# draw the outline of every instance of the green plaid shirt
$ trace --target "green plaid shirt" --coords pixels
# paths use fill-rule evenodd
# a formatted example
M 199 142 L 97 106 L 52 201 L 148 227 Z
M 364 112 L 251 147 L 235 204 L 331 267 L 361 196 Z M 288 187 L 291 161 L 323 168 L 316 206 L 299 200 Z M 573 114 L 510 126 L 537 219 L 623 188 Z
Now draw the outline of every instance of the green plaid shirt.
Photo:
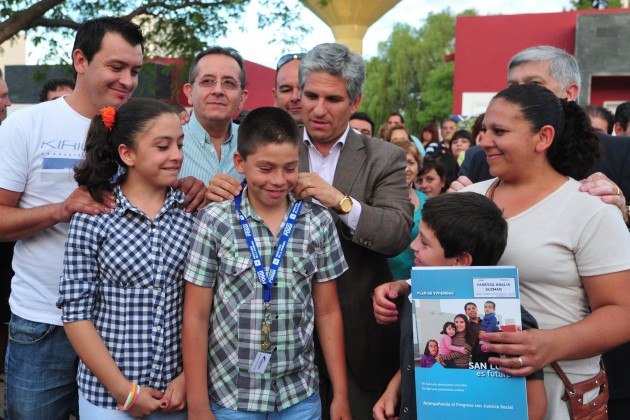
M 188 281 L 199 286 L 214 288 L 214 299 L 209 331 L 208 381 L 210 398 L 216 403 L 231 410 L 267 412 L 285 409 L 309 397 L 318 389 L 318 375 L 314 360 L 314 306 L 311 293 L 313 282 L 323 282 L 335 279 L 347 270 L 335 226 L 327 210 L 309 203 L 304 204 L 290 239 L 271 294 L 271 359 L 263 374 L 249 373 L 249 368 L 257 353 L 261 351 L 263 310 L 263 288 L 256 276 L 248 248 L 233 201 L 212 204 L 199 212 L 193 229 L 191 250 L 184 277 Z M 274 237 L 261 219 L 250 206 L 245 189 L 242 202 L 242 212 L 249 223 L 267 271 L 282 230 Z

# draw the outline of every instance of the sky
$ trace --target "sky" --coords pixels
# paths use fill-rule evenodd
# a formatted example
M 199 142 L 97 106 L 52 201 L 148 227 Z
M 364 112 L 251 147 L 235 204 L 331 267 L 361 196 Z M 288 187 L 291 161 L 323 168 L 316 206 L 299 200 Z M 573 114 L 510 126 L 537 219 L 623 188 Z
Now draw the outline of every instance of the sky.
M 438 13 L 449 7 L 453 13 L 457 13 L 473 8 L 481 15 L 559 12 L 570 9 L 570 0 L 529 0 L 525 1 L 505 0 L 402 0 L 393 8 L 369 28 L 363 42 L 363 58 L 369 58 L 376 55 L 378 43 L 387 39 L 396 23 L 406 23 L 413 26 L 420 26 L 429 12 Z M 239 50 L 245 59 L 274 68 L 277 61 L 284 53 L 306 51 L 321 43 L 335 41 L 332 32 L 328 26 L 309 10 L 296 0 L 286 0 L 286 2 L 296 8 L 301 9 L 301 14 L 312 30 L 309 34 L 305 35 L 302 43 L 298 46 L 289 46 L 273 43 L 273 32 L 256 30 L 256 12 L 257 0 L 252 0 L 252 6 L 244 18 L 246 27 L 255 28 L 248 32 L 241 32 L 236 29 L 217 42 L 221 45 L 228 45 Z
M 363 57 L 367 59 L 376 55 L 378 43 L 387 39 L 396 23 L 406 23 L 413 26 L 419 27 L 430 12 L 437 13 L 449 8 L 454 14 L 473 8 L 481 15 L 559 12 L 570 9 L 570 0 L 529 0 L 525 1 L 505 0 L 402 0 L 368 29 L 363 42 Z M 274 29 L 257 30 L 257 11 L 261 7 L 258 0 L 252 0 L 251 5 L 239 24 L 233 25 L 233 29 L 224 37 L 218 39 L 215 44 L 236 48 L 246 60 L 274 68 L 279 58 L 284 54 L 309 50 L 320 43 L 335 41 L 332 32 L 328 26 L 297 0 L 284 0 L 290 7 L 299 11 L 305 22 L 312 29 L 304 37 L 300 45 L 290 45 L 274 42 Z M 38 50 L 31 44 L 27 44 L 27 64 L 37 64 L 43 55 L 43 48 Z M 240 31 L 240 27 L 251 28 L 244 32 Z M 63 48 L 72 48 L 69 40 L 68 46 Z

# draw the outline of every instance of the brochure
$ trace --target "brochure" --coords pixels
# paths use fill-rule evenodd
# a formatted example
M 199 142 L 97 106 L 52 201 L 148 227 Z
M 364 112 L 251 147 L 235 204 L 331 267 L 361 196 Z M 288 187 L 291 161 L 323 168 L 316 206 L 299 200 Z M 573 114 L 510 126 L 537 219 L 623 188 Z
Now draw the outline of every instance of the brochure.
M 521 329 L 521 320 L 518 272 L 515 267 L 498 266 L 494 267 L 414 267 L 412 271 L 412 300 L 417 416 L 422 419 L 468 418 L 499 419 L 528 419 L 525 378 L 506 375 L 487 361 L 488 354 L 473 350 L 458 353 L 457 348 L 465 350 L 464 341 L 472 347 L 478 344 L 478 335 L 466 334 L 466 328 L 470 328 L 468 317 L 463 322 L 466 304 L 471 302 L 476 305 L 480 326 L 497 331 L 517 331 Z M 433 362 L 436 352 L 446 366 L 438 362 Z M 494 353 L 493 357 L 502 357 Z

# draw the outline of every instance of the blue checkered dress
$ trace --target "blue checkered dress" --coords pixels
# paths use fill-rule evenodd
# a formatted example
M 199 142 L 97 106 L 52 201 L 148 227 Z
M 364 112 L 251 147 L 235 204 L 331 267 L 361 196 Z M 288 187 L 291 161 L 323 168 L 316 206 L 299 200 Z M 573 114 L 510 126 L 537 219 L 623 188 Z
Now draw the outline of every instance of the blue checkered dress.
M 200 211 L 195 224 L 189 259 L 184 276 L 185 280 L 202 287 L 214 287 L 214 297 L 209 334 L 208 380 L 210 398 L 221 406 L 234 410 L 268 412 L 285 409 L 306 399 L 318 389 L 318 375 L 314 360 L 314 307 L 312 297 L 312 283 L 334 280 L 347 270 L 336 229 L 327 210 L 309 203 L 304 204 L 285 252 L 271 295 L 272 330 L 270 339 L 273 351 L 268 365 L 263 375 L 247 371 L 257 353 L 262 350 L 263 288 L 257 279 L 247 244 L 233 201 L 212 204 Z M 244 191 L 241 211 L 249 223 L 267 271 L 281 232 L 275 238 L 250 205 Z
M 118 206 L 109 214 L 90 215 L 75 214 L 71 222 L 65 253 L 63 275 L 60 286 L 61 296 L 57 304 L 63 311 L 62 322 L 92 321 L 117 365 L 128 380 L 163 391 L 181 371 L 181 339 L 183 282 L 182 277 L 194 217 L 182 211 L 183 193 L 169 189 L 165 203 L 153 221 L 129 201 L 117 186 L 114 192 Z M 80 362 L 77 377 L 80 392 L 90 402 L 100 407 L 116 409 L 117 401 L 84 364 Z

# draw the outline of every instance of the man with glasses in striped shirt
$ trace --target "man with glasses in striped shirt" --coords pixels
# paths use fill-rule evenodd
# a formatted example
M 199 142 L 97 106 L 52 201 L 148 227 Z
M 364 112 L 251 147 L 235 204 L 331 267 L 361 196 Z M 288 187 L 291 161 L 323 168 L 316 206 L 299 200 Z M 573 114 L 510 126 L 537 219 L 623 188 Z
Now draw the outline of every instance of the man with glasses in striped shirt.
M 240 54 L 234 49 L 214 46 L 198 54 L 191 65 L 189 76 L 189 82 L 185 84 L 183 89 L 193 110 L 189 123 L 184 126 L 184 160 L 180 173 L 180 179 L 191 175 L 206 184 L 218 173 L 228 174 L 236 178 L 241 178 L 234 168 L 233 157 L 237 144 L 237 134 L 238 126 L 232 122 L 232 118 L 245 102 L 248 95 L 244 62 Z
M 300 127 L 303 126 L 301 113 L 302 109 L 301 102 L 301 94 L 298 81 L 298 72 L 301 61 L 306 53 L 292 53 L 284 55 L 280 58 L 277 64 L 275 87 L 272 91 L 274 98 L 274 106 L 282 109 L 288 112 Z M 233 165 L 229 166 L 227 160 L 225 166 L 220 170 L 213 173 L 209 183 L 206 197 L 210 201 L 221 201 L 223 196 L 231 193 L 238 194 L 241 188 L 240 183 L 241 176 L 236 174 Z M 183 173 L 188 157 L 189 147 L 187 141 L 188 135 L 185 127 L 185 145 L 184 149 L 185 153 L 184 167 L 180 173 L 180 177 L 184 177 Z M 232 152 L 229 158 L 231 163 Z M 231 194 L 230 199 L 234 198 Z

